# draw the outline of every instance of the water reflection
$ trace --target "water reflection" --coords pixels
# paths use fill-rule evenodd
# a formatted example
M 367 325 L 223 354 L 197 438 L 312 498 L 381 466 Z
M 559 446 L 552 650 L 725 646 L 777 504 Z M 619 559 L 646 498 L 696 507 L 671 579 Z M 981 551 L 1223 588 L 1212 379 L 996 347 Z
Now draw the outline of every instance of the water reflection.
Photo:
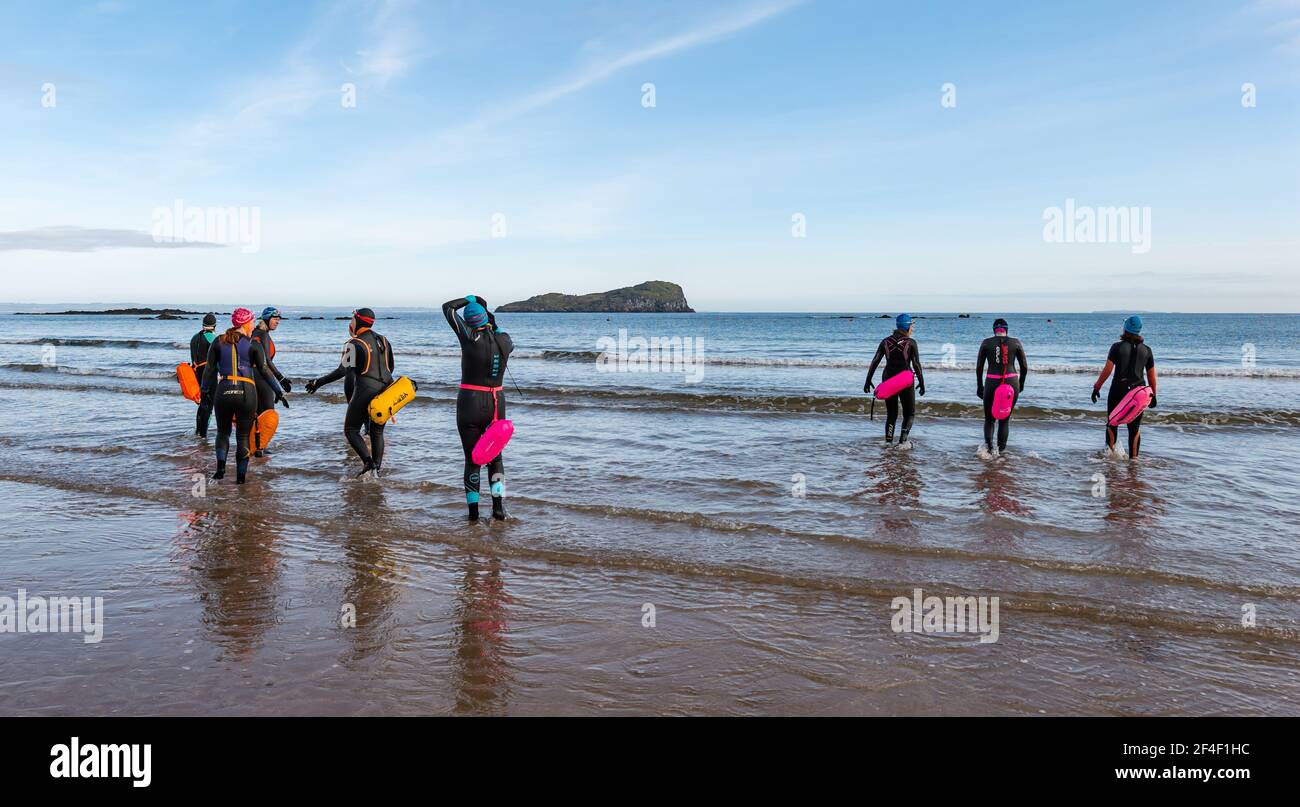
M 214 642 L 235 658 L 248 658 L 254 655 L 267 631 L 276 621 L 277 596 L 281 557 L 275 546 L 278 536 L 271 520 L 253 513 L 236 510 L 183 513 L 188 525 L 177 537 L 179 560 L 185 562 L 202 608 L 201 622 L 212 635 Z
M 456 692 L 456 712 L 472 714 L 502 714 L 507 710 L 513 680 L 508 660 L 508 623 L 510 598 L 505 589 L 500 558 L 494 557 L 481 558 L 470 554 L 466 560 L 457 594 L 455 618 L 453 673 Z
M 350 483 L 342 491 L 343 514 L 347 525 L 344 529 L 343 548 L 349 577 L 342 594 L 342 605 L 351 607 L 355 622 L 347 625 L 343 633 L 349 644 L 349 651 L 344 658 L 348 661 L 356 661 L 383 650 L 390 642 L 395 610 L 401 595 L 401 587 L 395 580 L 397 561 L 384 530 L 385 491 L 382 485 L 367 483 Z

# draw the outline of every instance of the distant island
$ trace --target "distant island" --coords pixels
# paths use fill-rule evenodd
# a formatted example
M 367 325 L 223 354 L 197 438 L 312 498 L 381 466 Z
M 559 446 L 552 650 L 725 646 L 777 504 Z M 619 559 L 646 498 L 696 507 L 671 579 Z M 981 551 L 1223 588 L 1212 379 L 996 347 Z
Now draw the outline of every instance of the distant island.
M 97 311 L 83 310 L 72 310 L 57 312 L 15 312 L 15 316 L 81 316 L 90 315 L 119 316 L 123 315 L 156 317 L 162 319 L 172 319 L 195 315 L 202 315 L 207 312 L 186 311 L 179 309 L 128 308 Z
M 496 308 L 497 312 L 516 313 L 695 313 L 688 304 L 681 286 L 667 281 L 648 281 L 637 285 L 604 292 L 581 295 L 569 295 L 558 293 L 549 293 L 532 297 L 527 300 L 509 303 Z

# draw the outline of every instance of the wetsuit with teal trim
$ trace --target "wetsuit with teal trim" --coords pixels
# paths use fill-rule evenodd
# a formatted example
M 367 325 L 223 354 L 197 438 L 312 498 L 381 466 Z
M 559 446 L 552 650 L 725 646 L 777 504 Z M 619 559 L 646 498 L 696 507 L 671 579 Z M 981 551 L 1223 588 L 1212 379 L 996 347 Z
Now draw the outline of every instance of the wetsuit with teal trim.
M 459 298 L 443 304 L 443 312 L 460 343 L 462 355 L 462 370 L 456 410 L 457 426 L 464 454 L 464 486 L 471 517 L 476 517 L 480 493 L 480 466 L 473 461 L 472 454 L 474 447 L 492 422 L 506 417 L 506 401 L 503 384 L 508 358 L 513 349 L 512 338 L 496 326 L 494 317 L 489 311 L 486 325 L 476 329 L 469 326 L 458 312 L 472 301 L 467 298 Z M 490 489 L 495 516 L 503 517 L 504 475 L 503 458 L 500 454 L 488 464 Z M 480 297 L 475 300 L 486 309 L 487 305 Z
M 225 472 L 233 422 L 236 433 L 238 483 L 245 482 L 249 459 L 249 439 L 258 407 L 258 379 L 263 380 L 276 396 L 282 395 L 282 389 L 268 367 L 262 348 L 248 337 L 237 331 L 237 342 L 229 342 L 229 331 L 210 346 L 202 384 L 202 394 L 210 403 L 214 402 L 218 428 L 216 443 L 217 471 L 213 479 L 223 479 Z
M 193 336 L 190 344 L 191 358 L 191 364 L 198 378 L 202 379 L 208 359 L 209 350 L 216 337 L 215 331 L 205 328 Z M 212 413 L 212 404 L 205 399 L 201 397 L 196 418 L 196 433 L 203 437 L 207 436 Z
M 903 420 L 899 440 L 900 444 L 906 442 L 914 420 L 917 392 L 924 396 L 925 387 L 917 342 L 905 332 L 897 329 L 891 335 L 882 340 L 870 366 L 866 386 L 869 390 L 876 369 L 883 359 L 885 363 L 881 383 L 910 368 L 916 377 L 917 386 L 909 386 L 887 399 L 886 440 L 892 442 L 896 423 L 901 405 Z
M 997 449 L 1004 452 L 1008 443 L 1010 416 L 1000 421 L 995 420 L 992 409 L 997 388 L 1005 382 L 1013 388 L 1013 411 L 1023 387 L 1028 373 L 1027 359 L 1021 341 L 1001 334 L 984 339 L 980 347 L 976 366 L 977 394 L 983 399 L 984 417 L 984 437 L 987 448 L 992 452 L 994 427 L 997 426 Z
M 1107 398 L 1107 410 L 1108 416 L 1133 388 L 1146 385 L 1146 373 L 1155 367 L 1154 357 L 1150 347 L 1144 344 L 1141 336 L 1131 334 L 1126 338 L 1116 342 L 1110 348 L 1107 359 L 1114 364 L 1114 372 Z M 1142 415 L 1140 414 L 1127 424 L 1129 456 L 1138 456 Z M 1118 427 L 1107 424 L 1107 445 L 1115 445 L 1118 437 Z
M 359 326 L 346 344 L 340 365 L 332 372 L 312 382 L 310 392 L 344 377 L 348 401 L 344 425 L 345 436 L 350 446 L 365 465 L 363 472 L 380 470 L 385 452 L 384 426 L 370 421 L 369 406 L 372 399 L 392 384 L 395 361 L 391 345 L 385 337 L 371 329 L 373 318 L 354 315 Z M 362 429 L 368 424 L 370 442 L 369 448 L 362 436 Z

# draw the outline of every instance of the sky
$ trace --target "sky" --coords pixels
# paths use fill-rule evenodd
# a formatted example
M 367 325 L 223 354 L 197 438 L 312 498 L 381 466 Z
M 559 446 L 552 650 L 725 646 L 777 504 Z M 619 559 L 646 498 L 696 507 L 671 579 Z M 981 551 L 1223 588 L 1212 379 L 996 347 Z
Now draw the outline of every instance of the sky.
M 143 2 L 6 2 L 0 45 L 0 297 L 7 302 L 240 303 L 291 306 L 431 306 L 473 292 L 495 305 L 547 292 L 589 293 L 656 279 L 680 283 L 694 308 L 709 311 L 1300 311 L 1300 0 L 1038 3 L 721 0 L 717 2 Z

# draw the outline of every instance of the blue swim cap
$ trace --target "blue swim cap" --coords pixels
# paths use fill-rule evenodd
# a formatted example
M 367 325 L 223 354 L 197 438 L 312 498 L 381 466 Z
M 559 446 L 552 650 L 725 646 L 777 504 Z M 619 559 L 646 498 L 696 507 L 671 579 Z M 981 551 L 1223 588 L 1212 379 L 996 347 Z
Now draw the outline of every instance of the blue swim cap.
M 1123 328 L 1126 333 L 1140 334 L 1143 323 L 1141 317 L 1137 315 L 1133 315 L 1125 320 Z
M 487 311 L 479 302 L 475 301 L 467 304 L 463 310 L 463 317 L 467 325 L 473 328 L 478 328 L 487 323 L 488 320 Z
M 272 306 L 265 308 L 261 314 L 260 319 L 264 321 L 268 321 L 273 318 L 282 318 L 282 314 L 278 308 Z
M 906 330 L 911 327 L 913 320 L 912 316 L 909 314 L 901 314 L 896 317 L 896 326 L 898 330 Z

